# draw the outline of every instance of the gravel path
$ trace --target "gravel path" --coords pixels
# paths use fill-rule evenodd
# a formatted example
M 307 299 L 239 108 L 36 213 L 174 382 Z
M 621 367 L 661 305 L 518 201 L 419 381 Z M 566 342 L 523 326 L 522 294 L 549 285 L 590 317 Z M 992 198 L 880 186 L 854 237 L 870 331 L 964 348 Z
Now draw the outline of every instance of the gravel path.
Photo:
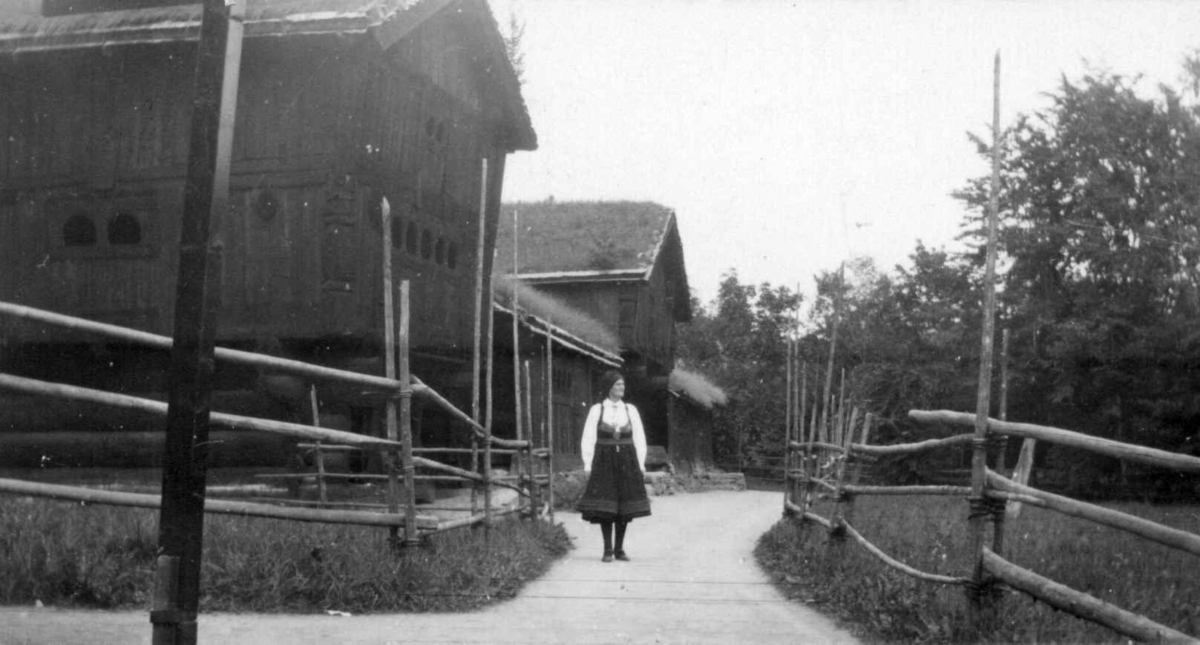
M 705 493 L 652 498 L 653 516 L 631 523 L 625 546 L 632 562 L 602 563 L 599 531 L 573 514 L 560 514 L 577 547 L 540 579 L 529 584 L 517 598 L 482 611 L 464 614 L 401 614 L 343 617 L 305 615 L 203 614 L 200 618 L 200 642 L 226 645 L 280 643 L 751 643 L 856 643 L 855 638 L 815 611 L 784 599 L 752 560 L 754 542 L 780 517 L 781 494 L 749 491 Z M 0 643 L 149 643 L 150 631 L 147 612 L 66 611 L 0 607 Z

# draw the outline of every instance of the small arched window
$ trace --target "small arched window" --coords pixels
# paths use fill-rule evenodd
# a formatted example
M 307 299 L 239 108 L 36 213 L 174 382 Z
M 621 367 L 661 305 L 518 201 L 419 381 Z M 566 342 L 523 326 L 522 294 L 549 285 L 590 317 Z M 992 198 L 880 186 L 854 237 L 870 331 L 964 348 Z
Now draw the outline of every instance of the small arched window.
M 65 246 L 71 247 L 96 245 L 97 235 L 95 224 L 89 216 L 83 213 L 75 213 L 66 220 L 62 229 L 63 242 Z
M 136 245 L 142 242 L 142 230 L 141 225 L 137 217 L 128 213 L 118 213 L 109 220 L 107 230 L 107 237 L 109 245 Z
M 421 251 L 421 257 L 426 260 L 431 258 L 433 250 L 433 243 L 431 231 L 426 230 L 421 233 L 421 243 L 420 247 Z
M 418 236 L 419 234 L 417 224 L 410 221 L 406 229 L 405 240 L 405 247 L 408 252 L 415 255 L 418 251 Z
M 434 255 L 436 264 L 444 264 L 446 260 L 446 244 L 444 238 L 438 238 L 435 245 Z
M 456 269 L 457 265 L 458 248 L 456 243 L 450 242 L 447 249 L 446 265 L 451 269 Z

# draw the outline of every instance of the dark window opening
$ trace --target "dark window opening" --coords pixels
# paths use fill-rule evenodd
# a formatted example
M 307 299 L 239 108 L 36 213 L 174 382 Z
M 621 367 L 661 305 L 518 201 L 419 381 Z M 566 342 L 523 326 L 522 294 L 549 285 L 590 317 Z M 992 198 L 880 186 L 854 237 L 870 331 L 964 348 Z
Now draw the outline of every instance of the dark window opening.
M 406 228 L 405 241 L 405 249 L 411 254 L 416 254 L 418 250 L 418 228 L 415 222 L 410 222 Z
M 390 223 L 391 233 L 391 243 L 393 248 L 397 250 L 403 248 L 404 234 L 404 223 L 398 218 L 392 218 Z
M 456 243 L 450 242 L 448 246 L 446 262 L 448 267 L 451 269 L 457 269 L 457 264 L 458 248 Z
M 107 238 L 110 245 L 136 245 L 142 243 L 142 232 L 140 223 L 136 216 L 126 213 L 117 213 L 108 223 Z
M 67 219 L 62 228 L 63 242 L 65 246 L 87 246 L 94 245 L 98 239 L 95 225 L 87 214 L 77 213 Z
M 424 230 L 421 235 L 421 242 L 420 249 L 422 258 L 427 260 L 431 257 L 433 249 L 433 242 L 431 233 L 428 230 Z

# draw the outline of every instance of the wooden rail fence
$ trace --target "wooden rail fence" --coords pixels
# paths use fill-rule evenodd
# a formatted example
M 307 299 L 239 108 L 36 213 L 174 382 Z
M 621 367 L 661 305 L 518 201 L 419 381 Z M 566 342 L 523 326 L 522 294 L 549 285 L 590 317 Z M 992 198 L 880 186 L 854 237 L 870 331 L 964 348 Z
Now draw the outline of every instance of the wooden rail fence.
M 1000 583 L 1068 613 L 1105 626 L 1129 638 L 1150 642 L 1162 641 L 1200 643 L 1198 639 L 1074 589 L 1044 578 L 1003 558 L 1003 518 L 1010 503 L 1030 504 L 1114 528 L 1200 557 L 1200 536 L 1115 510 L 1042 491 L 1010 479 L 985 466 L 983 498 L 973 499 L 971 486 L 865 486 L 856 484 L 863 462 L 885 456 L 907 455 L 978 442 L 974 434 L 895 445 L 868 445 L 873 416 L 868 413 L 858 425 L 856 410 L 838 432 L 819 432 L 815 426 L 808 439 L 796 440 L 791 426 L 785 443 L 791 466 L 785 473 L 784 516 L 823 525 L 833 537 L 850 539 L 886 565 L 912 577 L 930 582 L 968 587 L 980 601 L 995 602 L 994 595 L 983 592 Z M 966 498 L 973 513 L 985 513 L 994 526 L 992 544 L 982 548 L 981 565 L 986 576 L 982 585 L 972 576 L 948 576 L 919 571 L 891 557 L 858 532 L 852 524 L 855 497 L 864 495 L 945 495 Z M 1012 436 L 1069 446 L 1139 463 L 1189 473 L 1200 473 L 1200 458 L 1108 440 L 1057 428 L 987 419 L 988 436 Z M 946 411 L 910 411 L 910 417 L 921 422 L 973 427 L 977 419 L 974 414 Z M 831 496 L 834 506 L 829 519 L 812 512 L 815 500 Z
M 218 347 L 214 353 L 217 360 L 315 380 L 350 384 L 382 393 L 391 401 L 408 393 L 420 396 L 467 425 L 475 445 L 485 447 L 493 454 L 512 454 L 514 461 L 529 463 L 530 477 L 494 478 L 419 455 L 439 452 L 451 455 L 461 448 L 413 448 L 409 424 L 402 424 L 403 437 L 383 438 L 309 425 L 213 412 L 209 423 L 226 429 L 268 432 L 302 440 L 297 446 L 314 448 L 318 456 L 316 473 L 281 473 L 282 478 L 315 477 L 320 491 L 319 506 L 368 507 L 372 505 L 329 502 L 325 497 L 326 484 L 352 476 L 325 471 L 323 454 L 336 451 L 377 451 L 399 456 L 404 465 L 403 487 L 391 486 L 388 512 L 288 507 L 289 500 L 279 499 L 271 503 L 207 499 L 204 512 L 314 522 L 383 526 L 410 544 L 430 534 L 491 521 L 500 516 L 519 512 L 532 517 L 539 513 L 532 501 L 540 497 L 536 488 L 549 487 L 552 475 L 548 449 L 535 447 L 532 440 L 501 439 L 414 376 L 405 381 L 331 368 L 282 358 Z M 465 518 L 445 519 L 419 514 L 413 493 L 416 480 L 465 481 L 476 487 L 486 485 L 490 479 L 492 484 L 518 492 L 516 507 L 495 509 L 488 494 L 481 510 L 473 502 Z M 113 407 L 162 418 L 167 416 L 167 402 L 0 373 L 0 390 Z M 169 351 L 172 338 L 0 301 L 0 316 Z M 0 492 L 100 504 L 160 508 L 161 500 L 159 495 L 117 492 L 0 478 Z M 355 474 L 351 477 L 398 482 L 394 467 L 385 474 Z M 408 309 L 406 284 L 402 284 L 402 311 Z M 402 316 L 401 337 L 407 334 L 407 321 Z M 535 462 L 545 462 L 544 472 L 535 471 Z M 405 501 L 397 498 L 400 490 L 405 491 Z

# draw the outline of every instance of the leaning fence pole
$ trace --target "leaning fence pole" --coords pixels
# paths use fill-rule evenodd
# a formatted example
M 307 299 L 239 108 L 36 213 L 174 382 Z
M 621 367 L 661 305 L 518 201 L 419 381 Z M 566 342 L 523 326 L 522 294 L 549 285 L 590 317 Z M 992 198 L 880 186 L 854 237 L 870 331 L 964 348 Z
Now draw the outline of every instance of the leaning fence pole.
M 184 184 L 173 325 L 173 348 L 171 353 L 158 531 L 158 559 L 155 597 L 161 600 L 150 612 L 153 643 L 193 643 L 197 642 L 207 468 L 207 450 L 213 378 L 213 357 L 221 289 L 221 247 L 209 229 L 218 225 L 226 208 L 242 49 L 244 2 L 204 0 L 200 9 L 201 22 L 193 78 L 193 96 L 186 175 Z
M 390 205 L 385 196 L 381 201 L 382 241 L 382 271 L 384 322 L 384 353 L 383 360 L 386 379 L 396 379 L 396 347 L 394 290 L 392 264 L 392 253 L 390 218 Z M 394 450 L 388 450 L 384 452 L 386 470 L 388 477 L 388 490 L 387 494 L 388 514 L 399 514 L 400 496 L 396 461 L 398 457 Z M 397 427 L 397 402 L 389 397 L 385 403 L 385 427 L 388 440 L 399 441 L 399 433 Z M 394 525 L 389 527 L 390 541 L 395 548 L 399 546 L 399 527 Z M 408 387 L 408 383 L 405 379 L 402 387 Z
M 417 531 L 415 484 L 415 472 L 412 448 L 413 441 L 412 422 L 412 392 L 409 357 L 410 343 L 409 335 L 410 319 L 410 284 L 408 280 L 402 280 L 400 286 L 400 314 L 398 335 L 399 367 L 398 379 L 401 383 L 400 400 L 400 422 L 403 468 L 406 498 L 405 533 L 405 546 L 412 546 L 420 544 L 420 538 Z
M 988 419 L 990 408 L 991 373 L 994 338 L 996 241 L 998 222 L 999 156 L 1000 137 L 999 122 L 999 89 L 1000 55 L 997 50 L 994 60 L 992 166 L 988 216 L 988 241 L 984 282 L 984 302 L 974 438 L 972 446 L 972 479 L 969 520 L 973 572 L 970 599 L 972 618 L 978 624 L 982 618 L 981 611 L 986 600 L 984 590 L 987 574 L 983 564 L 984 553 L 986 546 L 984 536 L 988 517 L 990 513 L 985 493 L 987 462 Z
M 484 157 L 481 161 L 481 177 L 477 243 L 476 252 L 476 275 L 474 305 L 474 320 L 472 375 L 472 417 L 477 424 L 481 422 L 480 406 L 481 336 L 483 301 L 483 285 L 485 265 L 484 259 L 485 243 L 488 165 L 488 160 Z M 479 453 L 479 440 L 476 434 L 471 434 L 471 449 L 470 468 L 472 472 L 478 472 Z M 472 486 L 470 502 L 472 515 L 477 514 L 478 486 Z M 492 303 L 486 303 L 489 310 Z

